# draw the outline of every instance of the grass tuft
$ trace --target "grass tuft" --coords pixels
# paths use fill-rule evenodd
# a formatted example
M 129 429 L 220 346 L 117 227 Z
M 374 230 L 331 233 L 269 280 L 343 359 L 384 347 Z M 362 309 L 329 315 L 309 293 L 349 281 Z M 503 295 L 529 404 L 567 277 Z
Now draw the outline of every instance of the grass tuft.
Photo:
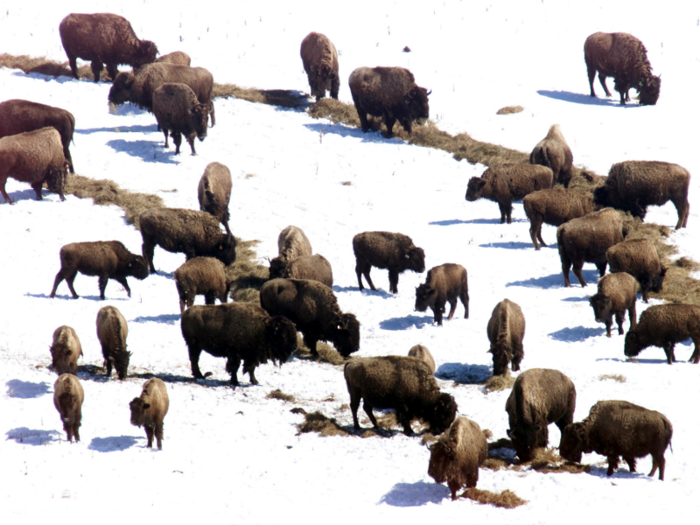
M 335 349 L 332 345 L 322 341 L 317 342 L 317 351 L 319 355 L 318 360 L 320 362 L 326 362 L 335 365 L 344 365 L 346 361 Z M 300 333 L 297 333 L 297 350 L 296 355 L 305 358 L 311 358 L 311 350 L 306 346 Z
M 521 112 L 525 109 L 521 106 L 517 105 L 514 106 L 507 106 L 502 108 L 497 111 L 497 115 L 517 114 Z
M 297 426 L 300 434 L 302 433 L 317 432 L 323 437 L 334 436 L 351 436 L 351 434 L 338 425 L 335 419 L 327 417 L 320 412 L 317 411 L 309 414 L 304 412 L 305 421 Z
M 523 505 L 527 503 L 527 501 L 519 497 L 513 492 L 507 489 L 499 493 L 495 493 L 490 491 L 473 488 L 468 488 L 460 496 L 474 501 L 481 504 L 488 504 L 496 506 L 496 507 L 512 509 Z
M 514 384 L 516 378 L 508 373 L 505 375 L 498 375 L 492 376 L 486 381 L 484 385 L 483 392 L 486 394 L 497 391 L 500 391 L 511 388 Z
M 287 402 L 295 402 L 295 398 L 293 395 L 285 394 L 281 390 L 277 389 L 270 392 L 266 397 L 268 399 L 274 399 L 281 400 Z
M 259 304 L 259 290 L 262 286 L 269 278 L 269 268 L 257 262 L 257 254 L 253 249 L 261 241 L 257 240 L 244 241 L 236 237 L 237 244 L 236 251 L 236 261 L 225 269 L 226 278 L 229 285 L 231 296 L 236 302 L 247 302 Z
M 616 381 L 620 383 L 625 383 L 627 378 L 623 375 L 619 374 L 603 374 L 598 377 L 598 379 L 602 381 L 605 380 L 612 380 Z

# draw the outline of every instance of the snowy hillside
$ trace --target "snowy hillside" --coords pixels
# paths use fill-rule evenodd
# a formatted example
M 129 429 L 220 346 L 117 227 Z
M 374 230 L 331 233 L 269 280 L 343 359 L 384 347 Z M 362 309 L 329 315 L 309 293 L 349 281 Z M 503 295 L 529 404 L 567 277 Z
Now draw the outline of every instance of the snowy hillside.
M 496 303 L 506 297 L 520 304 L 527 319 L 523 368 L 556 368 L 574 380 L 578 395 L 575 420 L 581 420 L 599 399 L 623 399 L 664 413 L 674 425 L 673 450 L 666 450 L 666 481 L 648 478 L 652 458 L 641 459 L 635 475 L 624 465 L 609 479 L 602 455 L 583 455 L 592 472 L 580 474 L 481 469 L 478 488 L 499 492 L 508 488 L 529 503 L 511 511 L 465 500 L 450 502 L 449 490 L 427 476 L 429 450 L 396 427 L 390 437 L 325 437 L 297 432 L 303 417 L 290 409 L 318 410 L 350 430 L 352 421 L 342 367 L 295 358 L 281 367 L 260 366 L 255 387 L 239 372 L 240 388 L 231 389 L 223 361 L 203 353 L 199 366 L 213 377 L 194 382 L 180 327 L 180 312 L 173 274 L 185 257 L 155 248 L 156 273 L 143 281 L 129 278 L 133 297 L 111 280 L 102 303 L 96 278 L 79 275 L 74 283 L 81 298 L 73 301 L 64 282 L 50 300 L 60 247 L 70 242 L 117 239 L 140 254 L 141 234 L 124 220 L 123 210 L 68 196 L 65 202 L 47 191 L 39 203 L 29 185 L 9 179 L 7 189 L 16 205 L 0 204 L 0 264 L 3 304 L 0 320 L 0 445 L 0 517 L 89 521 L 217 519 L 238 523 L 269 523 L 275 520 L 339 521 L 486 519 L 491 523 L 559 523 L 563 516 L 614 516 L 645 523 L 662 516 L 680 523 L 693 523 L 700 508 L 694 493 L 700 479 L 694 439 L 700 427 L 693 405 L 700 393 L 699 368 L 686 362 L 693 350 L 690 340 L 676 346 L 677 363 L 668 366 L 661 348 L 648 348 L 635 363 L 625 360 L 622 336 L 605 337 L 604 326 L 595 322 L 587 297 L 595 293 L 596 267 L 583 266 L 588 287 L 564 288 L 553 226 L 542 228 L 549 247 L 534 251 L 521 203 L 515 204 L 512 225 L 499 225 L 498 205 L 489 201 L 465 202 L 466 181 L 486 168 L 454 160 L 449 154 L 312 118 L 306 113 L 232 99 L 215 99 L 217 123 L 193 156 L 164 149 L 153 115 L 130 105 L 108 112 L 109 84 L 49 77 L 0 68 L 0 100 L 22 98 L 69 109 L 77 119 L 72 155 L 79 175 L 115 181 L 125 189 L 159 195 L 168 206 L 198 209 L 196 187 L 207 163 L 219 161 L 232 172 L 231 229 L 239 238 L 256 241 L 259 258 L 276 256 L 278 233 L 290 223 L 304 229 L 315 251 L 331 261 L 339 304 L 362 322 L 360 356 L 405 355 L 413 344 L 425 344 L 436 358 L 440 386 L 458 400 L 459 412 L 492 431 L 495 439 L 507 436 L 506 391 L 485 394 L 480 383 L 492 374 L 486 324 Z M 613 163 L 625 160 L 665 160 L 683 165 L 692 174 L 688 228 L 671 235 L 681 254 L 700 260 L 697 202 L 700 175 L 695 124 L 700 116 L 692 91 L 700 82 L 700 4 L 667 1 L 661 10 L 646 11 L 637 2 L 457 1 L 422 3 L 356 1 L 340 8 L 324 2 L 199 2 L 189 5 L 158 1 L 65 1 L 52 6 L 30 2 L 0 8 L 0 52 L 66 60 L 57 31 L 60 20 L 70 12 L 115 12 L 129 19 L 139 37 L 155 41 L 162 54 L 183 49 L 218 81 L 253 87 L 310 91 L 298 52 L 301 40 L 310 30 L 325 33 L 340 51 L 341 101 L 352 102 L 346 78 L 358 66 L 395 65 L 411 68 L 419 85 L 430 88 L 431 119 L 442 129 L 528 152 L 558 122 L 578 164 L 604 175 Z M 461 303 L 453 320 L 433 327 L 432 312 L 414 312 L 415 290 L 426 274 L 402 273 L 396 295 L 390 294 L 386 270 L 371 272 L 378 291 L 358 291 L 351 241 L 354 234 L 370 230 L 402 231 L 425 250 L 427 269 L 450 261 L 464 265 L 469 273 L 470 317 L 464 320 Z M 590 99 L 582 48 L 585 37 L 596 31 L 628 31 L 644 41 L 655 73 L 663 77 L 657 106 L 619 105 L 618 97 Z M 79 377 L 85 390 L 80 444 L 68 444 L 53 402 L 53 373 L 48 349 L 54 329 L 66 323 L 76 329 L 84 350 Z M 95 329 L 97 310 L 107 304 L 117 306 L 129 323 L 130 377 L 123 382 L 88 373 L 103 360 Z M 162 453 L 147 449 L 144 430 L 130 426 L 128 404 L 151 373 L 166 381 L 170 398 Z M 671 203 L 650 209 L 646 221 L 673 227 L 678 217 Z M 500 107 L 518 104 L 526 109 L 516 115 L 495 115 Z M 294 403 L 266 398 L 275 389 L 295 397 Z M 559 429 L 550 426 L 550 446 L 559 444 Z M 625 383 L 599 377 L 624 375 Z M 361 410 L 362 426 L 371 427 Z

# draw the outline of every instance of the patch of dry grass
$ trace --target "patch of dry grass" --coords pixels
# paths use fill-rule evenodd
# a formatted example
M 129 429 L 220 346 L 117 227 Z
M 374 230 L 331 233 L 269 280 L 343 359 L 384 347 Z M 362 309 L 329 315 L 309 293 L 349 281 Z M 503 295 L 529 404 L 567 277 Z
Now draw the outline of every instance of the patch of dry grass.
M 555 448 L 537 448 L 534 452 L 532 461 L 522 462 L 506 457 L 490 456 L 482 463 L 481 467 L 492 470 L 504 470 L 522 471 L 527 469 L 536 471 L 542 473 L 577 473 L 590 472 L 590 466 L 567 461 L 560 457 Z M 490 451 L 502 448 L 513 448 L 511 440 L 502 438 L 493 443 L 489 443 L 488 447 Z
M 231 84 L 220 84 L 214 83 L 213 96 L 226 98 L 231 97 L 238 98 L 252 102 L 290 108 L 304 108 L 309 106 L 309 101 L 304 95 L 297 91 L 289 90 L 262 90 L 254 88 L 245 88 Z
M 625 383 L 627 378 L 623 375 L 619 374 L 603 374 L 598 377 L 598 379 L 602 381 L 605 380 L 612 380 L 616 381 L 620 383 Z
M 461 497 L 473 500 L 481 504 L 490 504 L 502 508 L 507 508 L 512 509 L 523 505 L 527 503 L 527 501 L 519 497 L 513 492 L 507 489 L 499 493 L 495 493 L 490 491 L 473 488 L 468 488 L 459 496 Z
M 505 375 L 496 375 L 489 378 L 484 384 L 483 390 L 485 394 L 492 393 L 490 392 L 500 391 L 511 388 L 514 385 L 515 379 L 508 371 Z
M 515 105 L 513 106 L 507 106 L 502 108 L 497 111 L 497 115 L 501 115 L 516 114 L 521 112 L 525 109 L 521 106 L 519 105 Z
M 320 340 L 317 344 L 318 360 L 319 362 L 326 362 L 337 366 L 346 364 L 346 359 L 341 356 L 333 346 Z M 305 358 L 311 358 L 312 356 L 311 350 L 306 346 L 300 333 L 297 333 L 297 350 L 296 355 Z
M 236 237 L 237 244 L 236 251 L 236 261 L 225 269 L 226 278 L 230 288 L 232 298 L 238 302 L 247 302 L 259 304 L 259 290 L 264 283 L 269 279 L 269 268 L 257 262 L 257 254 L 253 248 L 261 241 L 257 240 L 244 241 Z
M 68 62 L 58 62 L 49 60 L 45 57 L 33 57 L 26 55 L 22 55 L 16 56 L 5 53 L 0 55 L 0 67 L 7 67 L 13 69 L 19 69 L 26 73 L 37 73 L 56 77 L 61 76 L 73 77 Z M 78 74 L 79 78 L 93 80 L 94 76 L 89 65 L 83 65 L 78 68 Z M 106 70 L 107 69 L 103 69 L 100 79 L 105 81 L 109 81 Z
M 281 390 L 277 389 L 270 392 L 265 398 L 280 400 L 286 402 L 295 402 L 296 398 L 292 395 L 286 394 L 281 391 Z
M 305 421 L 297 426 L 300 435 L 301 433 L 318 432 L 322 437 L 334 436 L 351 436 L 351 434 L 338 425 L 335 419 L 327 417 L 320 412 L 316 411 L 312 413 L 304 413 L 305 417 Z

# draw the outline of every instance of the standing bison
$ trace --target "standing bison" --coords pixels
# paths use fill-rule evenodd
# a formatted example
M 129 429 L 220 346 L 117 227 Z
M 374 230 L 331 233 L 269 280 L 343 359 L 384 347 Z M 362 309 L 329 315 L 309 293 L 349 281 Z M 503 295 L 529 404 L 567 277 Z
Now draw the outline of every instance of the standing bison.
M 337 100 L 340 84 L 339 74 L 338 55 L 335 47 L 328 37 L 319 33 L 311 32 L 302 40 L 300 52 L 304 68 L 307 74 L 312 95 L 318 100 L 325 96 L 326 91 L 330 91 L 330 97 Z
M 607 96 L 611 96 L 605 81 L 607 76 L 615 77 L 615 90 L 619 92 L 621 105 L 629 100 L 629 89 L 634 88 L 639 92 L 639 105 L 655 105 L 659 96 L 661 81 L 659 77 L 652 74 L 652 68 L 646 54 L 646 48 L 638 38 L 626 33 L 607 33 L 597 32 L 587 38 L 584 45 L 584 56 L 587 68 L 591 97 L 596 97 L 593 85 L 596 72 L 598 72 L 600 82 Z
M 489 351 L 493 356 L 493 376 L 507 374 L 509 362 L 513 371 L 518 371 L 522 360 L 524 356 L 523 341 L 525 330 L 525 318 L 519 305 L 505 298 L 495 306 L 487 325 L 487 333 L 490 343 Z
M 207 165 L 198 185 L 198 199 L 201 211 L 209 213 L 220 221 L 224 226 L 227 232 L 231 233 L 229 222 L 230 216 L 229 207 L 232 185 L 231 175 L 228 167 L 218 162 L 212 162 Z
M 163 131 L 165 138 L 164 148 L 168 148 L 168 132 L 170 132 L 176 147 L 175 155 L 179 154 L 183 134 L 190 145 L 192 155 L 196 155 L 194 138 L 198 138 L 201 142 L 207 137 L 208 107 L 200 103 L 190 87 L 181 83 L 165 83 L 156 89 L 153 94 L 152 104 L 153 112 L 158 123 L 158 127 Z
M 73 161 L 69 149 L 69 145 L 72 141 L 75 128 L 75 119 L 72 113 L 64 109 L 26 100 L 14 99 L 0 103 L 0 138 L 21 133 L 37 130 L 46 127 L 53 127 L 59 132 L 63 148 L 64 155 L 69 164 L 70 171 L 74 173 Z
M 589 301 L 594 311 L 595 321 L 605 323 L 607 337 L 611 337 L 611 330 L 614 314 L 618 327 L 618 332 L 621 336 L 624 332 L 622 326 L 626 311 L 629 312 L 631 330 L 636 326 L 636 295 L 638 284 L 637 280 L 630 274 L 623 272 L 607 274 L 598 281 L 598 293 L 590 297 Z
M 615 273 L 620 272 L 626 272 L 635 278 L 639 283 L 642 293 L 644 302 L 649 302 L 649 291 L 657 293 L 661 292 L 667 269 L 661 265 L 657 250 L 653 242 L 649 239 L 640 239 L 626 240 L 609 248 L 606 253 L 606 258 L 610 266 L 610 271 Z
M 127 321 L 116 307 L 110 306 L 105 306 L 98 311 L 97 320 L 97 333 L 102 349 L 106 371 L 106 376 L 109 378 L 114 367 L 120 380 L 124 380 L 127 376 L 128 367 L 131 354 L 127 349 L 126 341 L 128 334 L 128 328 Z
M 77 362 L 79 357 L 83 355 L 80 341 L 74 329 L 66 324 L 57 328 L 53 334 L 53 342 L 50 348 L 50 352 L 52 357 L 52 368 L 60 375 L 66 373 L 76 374 L 78 367 Z
M 138 39 L 129 21 L 119 15 L 107 13 L 81 14 L 72 13 L 65 17 L 58 26 L 61 40 L 69 61 L 73 77 L 78 79 L 77 58 L 91 61 L 91 67 L 95 82 L 99 82 L 104 63 L 108 73 L 113 81 L 118 74 L 117 65 L 122 64 L 128 64 L 135 68 L 155 61 L 158 50 L 156 45 L 150 41 Z
M 66 373 L 59 376 L 54 385 L 54 405 L 59 414 L 69 441 L 72 442 L 74 437 L 76 442 L 80 442 L 79 429 L 81 425 L 82 414 L 81 410 L 84 399 L 84 392 L 81 384 L 78 378 L 74 374 Z
M 312 255 L 312 247 L 308 238 L 302 229 L 293 225 L 289 225 L 281 231 L 278 237 L 278 256 L 274 258 L 270 261 L 270 278 L 276 278 L 283 277 L 287 266 L 290 262 L 302 256 L 308 256 Z
M 429 307 L 434 311 L 434 320 L 440 327 L 442 323 L 442 317 L 445 310 L 445 303 L 449 302 L 451 308 L 447 319 L 452 320 L 457 307 L 457 300 L 460 299 L 465 308 L 465 319 L 469 317 L 469 301 L 467 277 L 467 271 L 462 265 L 451 263 L 448 263 L 435 267 L 428 271 L 426 282 L 416 287 L 416 295 L 415 310 L 423 312 Z
M 394 125 L 397 119 L 408 134 L 412 133 L 412 121 L 429 118 L 428 90 L 416 85 L 414 76 L 409 70 L 398 67 L 377 67 L 373 68 L 361 67 L 354 70 L 349 77 L 349 84 L 352 96 L 361 123 L 362 131 L 367 132 L 370 128 L 367 115 L 383 118 L 387 131 L 387 137 L 392 137 Z
M 556 124 L 551 126 L 546 137 L 537 144 L 530 155 L 530 163 L 542 165 L 551 169 L 553 173 L 553 184 L 560 183 L 567 188 L 572 177 L 572 168 L 573 158 L 571 150 L 563 136 L 559 125 Z
M 146 381 L 143 386 L 141 395 L 130 402 L 131 420 L 132 425 L 145 428 L 147 439 L 147 447 L 152 448 L 154 435 L 156 439 L 158 450 L 162 450 L 163 432 L 163 420 L 168 411 L 169 405 L 169 398 L 165 383 L 159 378 L 154 377 Z

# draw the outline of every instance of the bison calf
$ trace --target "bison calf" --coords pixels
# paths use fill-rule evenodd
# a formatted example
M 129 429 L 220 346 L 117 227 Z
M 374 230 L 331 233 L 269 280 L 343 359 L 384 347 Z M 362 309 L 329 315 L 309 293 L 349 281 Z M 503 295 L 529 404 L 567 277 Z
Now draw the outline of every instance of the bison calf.
M 147 438 L 147 447 L 152 448 L 154 434 L 157 441 L 158 450 L 162 450 L 163 432 L 163 420 L 168 411 L 169 405 L 169 399 L 165 383 L 161 379 L 153 377 L 144 383 L 141 395 L 133 399 L 129 405 L 131 413 L 131 424 L 138 427 L 144 427 Z
M 607 337 L 611 337 L 612 318 L 614 314 L 618 327 L 619 335 L 625 334 L 622 325 L 626 311 L 629 311 L 630 325 L 632 329 L 636 326 L 636 298 L 638 284 L 635 278 L 627 273 L 622 272 L 605 275 L 598 281 L 598 293 L 590 297 L 589 301 L 594 311 L 595 321 L 605 323 Z
M 67 373 L 76 374 L 78 366 L 77 363 L 79 357 L 83 355 L 80 341 L 74 329 L 69 326 L 64 325 L 57 328 L 53 334 L 53 342 L 50 348 L 50 352 L 52 357 L 52 366 L 56 372 L 60 375 Z
M 128 334 L 128 328 L 126 320 L 118 309 L 112 306 L 105 306 L 98 311 L 97 320 L 97 333 L 102 349 L 107 379 L 111 376 L 113 366 L 114 367 L 120 380 L 126 379 L 131 353 L 127 349 L 126 341 Z
M 519 305 L 507 299 L 505 299 L 496 305 L 488 322 L 487 332 L 490 343 L 489 351 L 493 356 L 493 375 L 505 375 L 510 362 L 513 371 L 518 371 L 522 360 L 524 356 L 523 341 L 525 330 L 525 318 Z
M 67 373 L 59 376 L 54 385 L 54 405 L 59 413 L 65 431 L 70 442 L 75 438 L 76 441 L 80 441 L 79 431 L 82 416 L 81 412 L 82 404 L 84 400 L 84 392 L 81 383 L 75 375 Z
M 456 310 L 458 297 L 465 308 L 465 319 L 469 317 L 469 300 L 467 278 L 467 270 L 459 264 L 447 263 L 440 266 L 435 267 L 428 271 L 426 282 L 416 287 L 416 295 L 415 310 L 423 312 L 429 307 L 434 311 L 434 321 L 441 327 L 446 302 L 450 303 L 450 310 L 448 320 L 452 319 Z
M 196 257 L 186 262 L 175 271 L 174 275 L 180 301 L 180 307 L 181 313 L 193 305 L 196 295 L 204 295 L 206 305 L 213 305 L 217 298 L 223 303 L 227 303 L 229 289 L 225 273 L 225 265 L 220 261 L 210 257 Z

